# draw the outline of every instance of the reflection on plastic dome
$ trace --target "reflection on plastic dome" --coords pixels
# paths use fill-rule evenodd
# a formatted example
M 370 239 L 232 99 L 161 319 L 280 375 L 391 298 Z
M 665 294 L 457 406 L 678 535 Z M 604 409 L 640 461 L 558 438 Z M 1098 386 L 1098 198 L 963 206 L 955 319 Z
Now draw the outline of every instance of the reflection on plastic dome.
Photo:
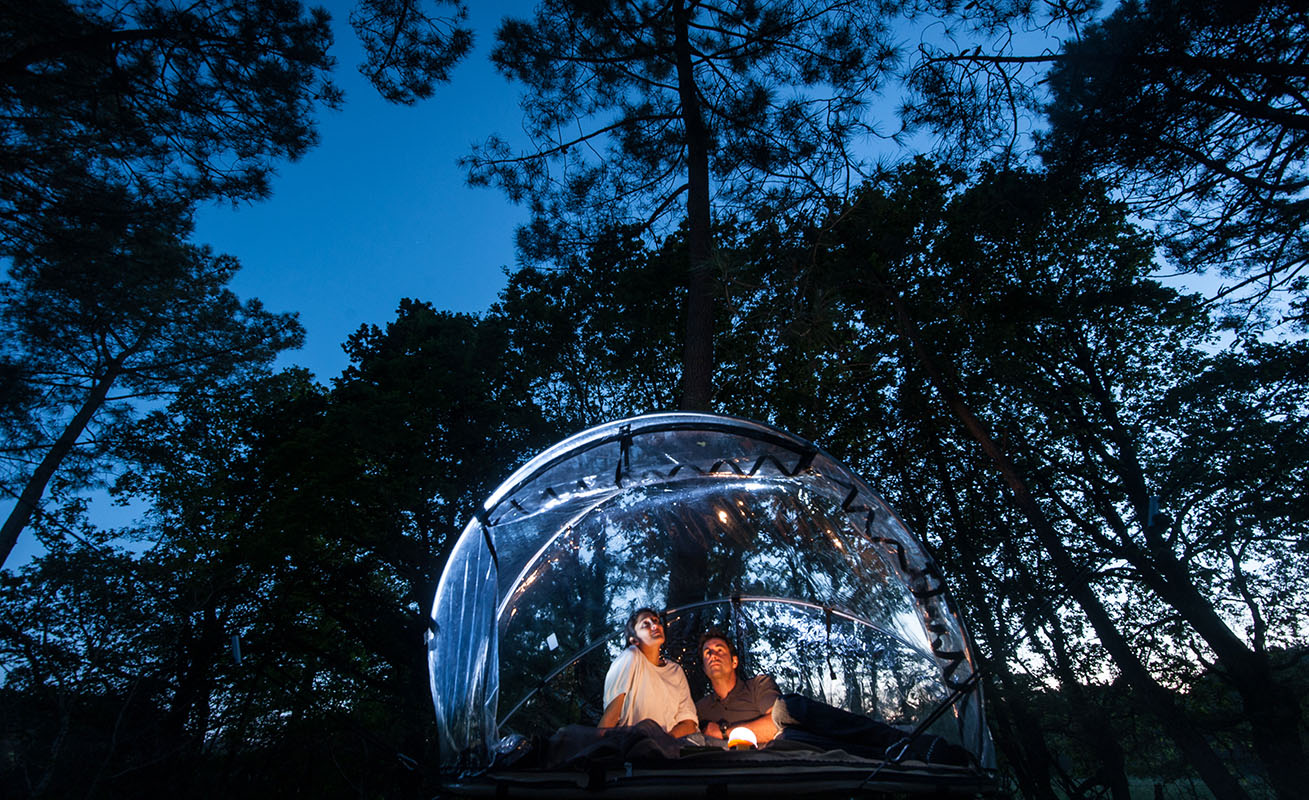
M 518 731 L 538 732 L 598 718 L 604 670 L 622 646 L 614 632 L 630 609 L 660 597 L 687 610 L 670 616 L 670 655 L 680 658 L 693 681 L 700 677 L 693 645 L 707 627 L 731 628 L 750 659 L 750 671 L 771 673 L 784 688 L 892 721 L 910 722 L 945 691 L 906 585 L 892 577 L 881 555 L 850 526 L 848 517 L 828 499 L 783 478 L 770 481 L 704 478 L 673 491 L 657 486 L 624 493 L 566 529 L 537 555 L 499 611 L 501 722 Z M 669 596 L 677 571 L 694 572 L 695 595 Z M 829 628 L 825 606 L 843 612 Z M 562 668 L 540 691 L 541 680 Z

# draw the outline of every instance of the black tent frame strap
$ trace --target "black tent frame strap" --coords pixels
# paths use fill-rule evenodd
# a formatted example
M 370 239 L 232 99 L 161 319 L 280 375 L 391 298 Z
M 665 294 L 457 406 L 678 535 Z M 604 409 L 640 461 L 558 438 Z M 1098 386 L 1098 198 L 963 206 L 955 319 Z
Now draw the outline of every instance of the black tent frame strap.
M 863 780 L 857 788 L 861 790 L 876 778 L 887 765 L 900 763 L 905 759 L 913 743 L 948 709 L 960 699 L 980 686 L 981 672 L 974 672 L 968 679 L 957 685 L 951 695 L 944 700 L 926 717 L 920 722 L 910 734 L 900 741 L 887 747 L 887 758 Z M 980 767 L 975 754 L 969 753 L 974 762 L 974 767 Z
M 912 651 L 922 652 L 898 635 L 863 617 L 828 605 L 789 598 L 761 595 L 733 595 L 733 596 L 691 603 L 663 610 L 665 615 L 676 614 L 700 608 L 728 603 L 738 614 L 742 602 L 778 603 L 808 608 L 823 612 L 829 629 L 833 617 L 839 617 L 866 626 L 899 643 Z M 497 726 L 502 727 L 539 692 L 547 687 L 550 682 L 596 649 L 608 643 L 614 638 L 612 634 L 591 641 L 571 655 L 568 659 L 545 676 L 497 722 Z M 943 671 L 943 680 L 954 693 L 944 702 L 946 707 L 975 686 L 975 674 L 962 683 L 949 680 L 949 676 L 954 673 L 964 660 L 961 652 L 959 660 L 945 659 L 947 663 Z M 940 715 L 942 706 L 938 706 L 937 710 L 933 712 L 932 719 Z M 934 647 L 932 655 L 942 658 Z
M 731 461 L 716 461 L 707 469 L 688 464 L 676 464 L 666 473 L 657 471 L 648 472 L 658 477 L 672 477 L 686 466 L 701 475 L 720 473 L 726 467 L 739 476 L 753 476 L 766 464 L 771 463 L 782 475 L 793 476 L 808 469 L 820 451 L 818 447 L 811 442 L 777 432 L 754 428 L 744 429 L 737 425 L 699 421 L 693 423 L 679 422 L 645 425 L 634 432 L 630 424 L 624 425 L 614 433 L 597 439 L 563 453 L 538 466 L 515 483 L 496 504 L 482 508 L 479 516 L 489 520 L 490 527 L 500 523 L 501 518 L 489 519 L 507 501 L 512 507 L 516 504 L 511 498 L 541 475 L 562 462 L 594 449 L 615 443 L 619 444 L 614 473 L 614 486 L 622 489 L 625 476 L 630 476 L 630 451 L 636 436 L 646 436 L 658 433 L 689 430 L 745 436 L 790 452 L 799 457 L 794 467 L 788 467 L 771 454 L 761 455 L 748 471 Z M 544 497 L 551 498 L 558 495 L 551 487 L 541 490 Z M 586 490 L 596 488 L 581 482 L 579 488 Z

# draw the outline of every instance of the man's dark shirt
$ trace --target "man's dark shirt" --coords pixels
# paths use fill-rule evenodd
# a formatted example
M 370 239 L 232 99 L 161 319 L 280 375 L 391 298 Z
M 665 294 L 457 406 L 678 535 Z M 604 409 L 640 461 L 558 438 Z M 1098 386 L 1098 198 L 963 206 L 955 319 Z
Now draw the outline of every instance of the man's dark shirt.
M 753 720 L 770 713 L 774 702 L 780 697 L 780 692 L 773 678 L 767 675 L 759 675 L 747 680 L 738 680 L 726 698 L 720 700 L 712 688 L 706 695 L 696 702 L 696 709 L 702 728 L 706 723 L 725 721 L 728 728 Z

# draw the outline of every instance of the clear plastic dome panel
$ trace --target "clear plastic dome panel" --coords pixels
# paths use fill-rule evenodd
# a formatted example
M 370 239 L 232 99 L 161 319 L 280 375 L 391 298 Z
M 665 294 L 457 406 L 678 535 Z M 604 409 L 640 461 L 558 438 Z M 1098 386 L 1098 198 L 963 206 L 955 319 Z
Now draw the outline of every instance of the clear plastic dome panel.
M 438 726 L 438 735 L 443 763 L 458 769 L 473 768 L 487 759 L 489 743 L 497 737 L 495 716 L 498 687 L 498 638 L 495 633 L 496 562 L 481 525 L 475 521 L 470 523 L 452 551 L 437 588 L 431 627 L 427 636 L 429 678 Z
M 516 583 L 499 612 L 501 696 L 510 712 L 566 670 L 569 686 L 551 686 L 539 702 L 563 705 L 543 714 L 552 722 L 593 723 L 597 717 L 604 666 L 622 646 L 618 632 L 628 612 L 637 606 L 698 606 L 712 599 L 749 596 L 749 619 L 771 636 L 741 641 L 744 646 L 772 647 L 777 655 L 750 650 L 784 686 L 809 694 L 818 685 L 820 697 L 863 698 L 856 707 L 865 712 L 901 717 L 928 680 L 938 700 L 945 692 L 912 595 L 884 559 L 885 554 L 849 524 L 852 519 L 823 494 L 796 488 L 793 479 L 698 478 L 675 487 L 648 487 L 617 496 L 557 536 Z M 838 691 L 817 676 L 814 655 L 791 651 L 801 661 L 786 663 L 780 649 L 788 634 L 800 643 L 812 641 L 812 616 L 826 617 L 826 609 L 836 609 L 840 627 L 856 616 L 869 652 L 892 660 L 895 685 L 860 678 L 863 690 Z M 850 658 L 851 634 L 829 635 L 825 624 L 822 646 Z M 691 611 L 684 619 L 707 622 L 701 629 L 669 632 L 693 645 L 711 618 Z M 700 676 L 693 651 L 686 664 L 688 676 Z M 787 600 L 804 601 L 809 607 L 787 604 Z

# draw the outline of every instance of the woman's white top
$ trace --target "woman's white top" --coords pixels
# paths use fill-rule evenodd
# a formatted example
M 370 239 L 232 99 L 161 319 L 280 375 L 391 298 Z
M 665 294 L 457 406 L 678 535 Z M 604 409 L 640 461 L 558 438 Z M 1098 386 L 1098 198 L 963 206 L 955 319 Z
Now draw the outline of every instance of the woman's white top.
M 617 725 L 633 725 L 644 719 L 653 720 L 666 731 L 670 731 L 680 722 L 687 720 L 696 721 L 697 717 L 685 675 L 681 667 L 674 661 L 666 660 L 663 666 L 655 666 L 643 655 L 636 645 L 629 645 L 612 663 L 606 676 L 604 687 L 604 707 L 608 708 L 611 702 L 620 695 L 625 695 Z

